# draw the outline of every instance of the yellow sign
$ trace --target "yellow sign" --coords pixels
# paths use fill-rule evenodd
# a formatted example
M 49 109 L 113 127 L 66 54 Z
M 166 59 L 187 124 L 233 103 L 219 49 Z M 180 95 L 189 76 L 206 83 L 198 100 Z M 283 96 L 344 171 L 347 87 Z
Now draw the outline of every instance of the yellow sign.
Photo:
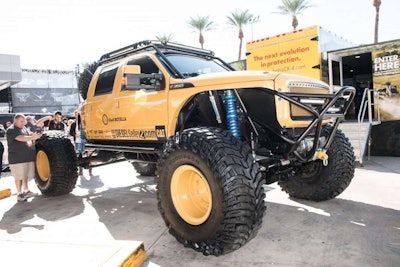
M 321 73 L 320 69 L 321 65 L 321 59 L 318 42 L 318 32 L 319 26 L 308 28 L 255 41 L 247 43 L 246 47 L 248 55 L 247 58 L 247 70 L 264 70 L 290 73 L 307 76 L 318 79 L 321 79 Z

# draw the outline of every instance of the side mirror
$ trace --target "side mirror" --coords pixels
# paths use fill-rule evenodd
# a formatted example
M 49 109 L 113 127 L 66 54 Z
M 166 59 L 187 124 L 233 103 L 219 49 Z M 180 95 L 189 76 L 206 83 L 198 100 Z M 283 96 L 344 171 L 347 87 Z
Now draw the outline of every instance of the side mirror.
M 163 78 L 163 75 L 158 73 L 147 74 L 141 73 L 141 67 L 138 65 L 127 65 L 123 67 L 122 88 L 124 90 L 135 90 L 144 89 L 161 90 L 161 82 Z

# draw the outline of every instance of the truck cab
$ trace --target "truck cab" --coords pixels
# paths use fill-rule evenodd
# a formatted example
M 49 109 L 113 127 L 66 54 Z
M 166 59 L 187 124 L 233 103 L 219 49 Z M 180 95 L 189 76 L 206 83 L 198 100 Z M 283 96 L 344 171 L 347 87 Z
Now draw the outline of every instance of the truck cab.
M 351 87 L 344 87 L 333 95 L 328 85 L 319 80 L 300 76 L 267 71 L 238 71 L 209 51 L 178 44 L 153 41 L 142 41 L 103 55 L 97 63 L 94 74 L 90 73 L 88 86 L 87 97 L 79 111 L 79 125 L 86 139 L 85 150 L 76 155 L 72 144 L 57 133 L 49 131 L 36 143 L 37 155 L 37 183 L 43 194 L 54 195 L 71 192 L 77 179 L 76 166 L 93 167 L 125 160 L 130 161 L 138 174 L 154 176 L 157 189 L 158 208 L 171 234 L 180 242 L 204 254 L 217 256 L 234 251 L 249 241 L 257 232 L 261 224 L 265 209 L 263 184 L 276 182 L 292 197 L 317 201 L 332 199 L 345 190 L 354 175 L 354 152 L 348 140 L 338 127 L 345 115 L 356 91 Z

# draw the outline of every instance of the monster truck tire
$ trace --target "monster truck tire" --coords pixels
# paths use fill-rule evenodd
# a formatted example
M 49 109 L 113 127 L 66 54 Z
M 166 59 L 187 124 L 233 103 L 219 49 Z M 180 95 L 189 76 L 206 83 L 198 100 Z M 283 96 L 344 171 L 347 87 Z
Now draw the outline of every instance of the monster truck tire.
M 321 160 L 314 161 L 306 164 L 301 168 L 296 169 L 295 174 L 287 179 L 283 181 L 278 182 L 282 189 L 288 193 L 292 197 L 300 199 L 305 199 L 315 201 L 322 201 L 334 198 L 343 192 L 349 185 L 354 175 L 355 165 L 355 158 L 352 146 L 341 130 L 337 130 L 336 134 L 332 143 L 327 152 L 329 158 L 327 167 L 323 165 Z M 332 130 L 332 127 L 327 127 L 323 130 L 323 134 L 326 135 Z
M 136 172 L 143 176 L 155 176 L 156 170 L 156 164 L 154 163 L 133 162 L 132 162 L 132 166 L 135 168 Z
M 54 196 L 70 193 L 74 188 L 78 177 L 77 170 L 77 159 L 74 147 L 69 139 L 60 131 L 46 131 L 41 138 L 36 141 L 36 172 L 35 181 L 39 189 L 43 195 Z
M 255 236 L 262 223 L 263 215 L 265 211 L 263 181 L 257 163 L 254 163 L 249 146 L 243 143 L 228 132 L 215 128 L 192 128 L 184 131 L 171 139 L 166 145 L 157 165 L 157 188 L 158 208 L 171 234 L 180 242 L 189 247 L 206 255 L 213 255 L 218 256 L 238 249 Z

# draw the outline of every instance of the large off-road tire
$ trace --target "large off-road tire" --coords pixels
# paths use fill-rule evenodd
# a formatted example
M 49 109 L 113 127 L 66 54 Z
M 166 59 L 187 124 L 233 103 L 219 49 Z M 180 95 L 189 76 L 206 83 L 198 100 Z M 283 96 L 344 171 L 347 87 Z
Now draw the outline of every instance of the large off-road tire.
M 74 147 L 69 139 L 60 131 L 46 131 L 41 138 L 36 141 L 36 172 L 35 181 L 42 194 L 48 196 L 55 196 L 70 193 L 74 188 L 78 177 L 77 168 L 77 156 Z
M 315 201 L 322 201 L 334 198 L 343 192 L 349 185 L 354 175 L 355 165 L 355 158 L 353 149 L 347 137 L 343 134 L 341 130 L 337 130 L 336 134 L 332 143 L 327 152 L 329 158 L 327 166 L 323 166 L 322 160 L 318 160 L 305 164 L 300 168 L 296 168 L 294 175 L 278 182 L 282 189 L 288 193 L 291 197 Z M 326 135 L 331 132 L 332 127 L 328 126 L 323 130 L 323 134 Z
M 249 147 L 227 131 L 215 128 L 193 128 L 185 130 L 171 139 L 166 145 L 163 154 L 158 161 L 157 170 L 157 188 L 158 208 L 170 232 L 180 242 L 206 255 L 213 255 L 218 256 L 238 249 L 255 236 L 261 224 L 265 208 L 263 183 L 258 164 L 254 162 Z
M 143 176 L 155 176 L 156 170 L 156 163 L 150 163 L 136 162 L 132 162 L 132 166 L 135 168 L 136 172 Z

